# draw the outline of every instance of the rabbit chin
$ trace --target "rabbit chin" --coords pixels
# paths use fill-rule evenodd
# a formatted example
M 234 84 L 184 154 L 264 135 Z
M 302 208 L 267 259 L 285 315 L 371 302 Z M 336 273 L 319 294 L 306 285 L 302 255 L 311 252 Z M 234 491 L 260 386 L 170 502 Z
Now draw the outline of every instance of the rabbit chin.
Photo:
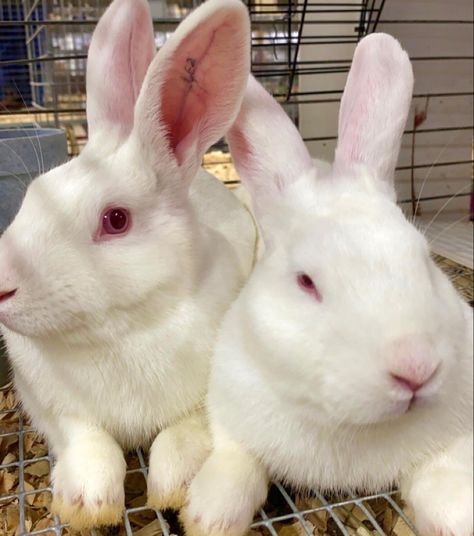
M 38 338 L 46 338 L 54 334 L 57 337 L 68 338 L 68 336 L 77 332 L 82 324 L 79 318 L 64 314 L 60 317 L 50 317 L 45 314 L 41 315 L 37 315 L 13 311 L 0 311 L 0 331 L 10 331 L 25 337 Z
M 342 393 L 338 400 L 334 401 L 332 406 L 325 406 L 325 411 L 321 412 L 321 404 L 317 406 L 317 421 L 324 426 L 350 426 L 373 428 L 389 426 L 409 426 L 414 423 L 436 417 L 442 407 L 450 403 L 445 391 L 450 389 L 449 382 L 442 379 L 425 391 L 421 390 L 417 394 L 407 393 L 379 392 L 369 392 L 364 396 L 349 398 Z
M 378 394 L 369 395 L 361 399 L 352 399 L 352 405 L 350 397 L 342 397 L 331 405 L 321 404 L 321 401 L 306 402 L 305 419 L 313 422 L 318 427 L 356 427 L 360 429 L 368 428 L 375 429 L 379 426 L 384 427 L 388 425 L 404 426 L 422 419 L 428 419 L 439 411 L 440 397 L 436 391 L 428 395 L 418 394 L 412 396 L 407 394 L 403 397 L 396 397 L 386 394 L 382 395 Z
M 387 405 L 380 404 L 377 412 L 368 414 L 364 416 L 359 413 L 356 419 L 352 420 L 351 424 L 360 425 L 376 425 L 379 423 L 402 422 L 420 418 L 420 413 L 428 414 L 436 405 L 433 397 L 414 396 L 414 397 L 402 400 L 394 401 L 390 401 Z
M 72 296 L 67 296 L 62 292 L 50 291 L 49 293 L 41 288 L 24 285 L 17 294 L 6 302 L 0 305 L 0 330 L 13 332 L 24 337 L 47 341 L 53 337 L 69 344 L 78 344 L 82 346 L 93 339 L 103 338 L 103 334 L 109 333 L 113 324 L 108 320 L 113 318 L 112 304 L 107 304 L 101 300 L 94 304 L 90 293 L 88 308 L 83 307 L 79 299 L 74 300 Z

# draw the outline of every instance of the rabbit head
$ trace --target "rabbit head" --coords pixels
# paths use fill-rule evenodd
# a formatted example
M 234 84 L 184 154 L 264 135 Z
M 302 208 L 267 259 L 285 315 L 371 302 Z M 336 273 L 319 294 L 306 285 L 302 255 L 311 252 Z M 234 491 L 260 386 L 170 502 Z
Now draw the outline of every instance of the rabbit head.
M 279 389 L 288 397 L 308 406 L 323 422 L 362 425 L 397 419 L 411 419 L 413 414 L 456 397 L 457 386 L 464 381 L 458 364 L 469 359 L 469 309 L 431 258 L 426 239 L 406 218 L 395 202 L 393 176 L 412 96 L 413 74 L 409 59 L 396 40 L 385 34 L 373 34 L 363 39 L 357 47 L 341 103 L 338 142 L 332 171 L 323 174 L 312 160 L 296 128 L 275 100 L 252 78 L 249 82 L 241 111 L 228 136 L 234 162 L 244 185 L 249 190 L 266 249 L 240 298 L 242 321 L 248 332 L 246 342 Z
M 247 79 L 249 64 L 249 22 L 245 6 L 237 0 L 208 0 L 182 22 L 156 55 L 152 23 L 147 0 L 114 0 L 98 23 L 91 40 L 87 69 L 87 116 L 89 140 L 80 156 L 37 177 L 28 189 L 19 213 L 0 239 L 0 321 L 11 330 L 27 336 L 48 337 L 53 333 L 72 334 L 82 327 L 101 326 L 110 318 L 126 318 L 128 326 L 135 310 L 146 308 L 150 296 L 160 295 L 161 309 L 153 315 L 165 314 L 173 299 L 190 289 L 195 282 L 195 265 L 199 254 L 193 213 L 189 206 L 188 188 L 199 167 L 205 150 L 223 135 L 237 115 Z

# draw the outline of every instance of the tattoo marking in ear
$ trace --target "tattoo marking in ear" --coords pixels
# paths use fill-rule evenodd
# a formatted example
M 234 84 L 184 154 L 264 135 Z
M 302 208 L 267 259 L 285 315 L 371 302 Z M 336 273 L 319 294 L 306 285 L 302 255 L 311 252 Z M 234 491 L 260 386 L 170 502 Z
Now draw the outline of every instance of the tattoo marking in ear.
M 196 77 L 196 73 L 199 65 L 200 60 L 190 57 L 186 58 L 184 69 L 187 74 L 181 79 L 189 85 L 187 91 L 190 92 L 197 86 L 201 92 L 207 93 L 206 89 L 200 85 Z
M 197 68 L 198 62 L 195 58 L 189 57 L 186 60 L 184 69 L 187 74 L 188 75 L 184 78 L 191 86 L 195 81 L 195 76 Z

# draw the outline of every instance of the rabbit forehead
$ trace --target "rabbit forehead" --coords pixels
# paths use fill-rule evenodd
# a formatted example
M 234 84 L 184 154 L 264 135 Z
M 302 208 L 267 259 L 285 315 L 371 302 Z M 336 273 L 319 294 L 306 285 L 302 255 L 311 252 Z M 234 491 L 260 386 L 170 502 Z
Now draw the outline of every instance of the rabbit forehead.
M 85 150 L 78 157 L 36 178 L 29 187 L 19 214 L 34 214 L 48 220 L 53 219 L 55 213 L 77 218 L 79 214 L 94 212 L 105 204 L 119 203 L 132 205 L 141 199 L 153 189 L 154 183 L 149 178 L 146 168 L 139 169 L 129 163 L 126 151 L 119 151 L 105 157 L 92 150 Z
M 413 226 L 409 223 L 398 209 L 389 205 L 385 211 L 377 207 L 368 206 L 362 210 L 349 204 L 339 204 L 331 210 L 327 209 L 306 218 L 302 218 L 294 232 L 300 234 L 302 240 L 293 240 L 294 248 L 305 250 L 312 244 L 324 249 L 328 253 L 332 252 L 348 255 L 372 254 L 376 256 L 384 255 L 387 251 L 394 255 L 419 251 L 425 256 L 427 252 L 427 244 L 423 235 Z
M 339 204 L 332 212 L 326 207 L 326 212 L 299 217 L 299 221 L 288 235 L 286 242 L 288 261 L 295 270 L 307 272 L 315 277 L 322 278 L 328 285 L 334 278 L 339 285 L 346 281 L 368 297 L 372 288 L 385 289 L 388 293 L 413 290 L 416 294 L 431 292 L 432 284 L 430 274 L 431 264 L 427 242 L 422 234 L 404 218 L 403 214 L 396 207 L 389 204 L 385 211 L 373 206 L 361 212 L 360 207 L 351 208 L 349 203 L 341 213 Z
M 289 191 L 283 203 L 278 209 L 277 217 L 272 213 L 273 220 L 285 221 L 286 225 L 280 225 L 281 233 L 286 236 L 288 247 L 304 249 L 312 243 L 328 249 L 340 250 L 356 253 L 372 249 L 406 250 L 417 249 L 425 253 L 427 245 L 423 235 L 408 221 L 400 208 L 384 192 L 372 188 L 370 182 L 335 178 L 330 176 L 325 179 L 296 184 L 293 191 Z

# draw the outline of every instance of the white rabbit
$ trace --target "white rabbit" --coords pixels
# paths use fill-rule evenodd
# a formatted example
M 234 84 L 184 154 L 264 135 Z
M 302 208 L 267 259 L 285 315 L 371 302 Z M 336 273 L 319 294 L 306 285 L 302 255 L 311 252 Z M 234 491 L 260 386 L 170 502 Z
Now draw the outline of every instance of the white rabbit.
M 357 47 L 341 105 L 338 144 L 331 174 L 319 174 L 294 126 L 280 107 L 255 80 L 250 80 L 239 116 L 228 135 L 235 166 L 251 195 L 266 249 L 243 290 L 226 315 L 216 344 L 208 400 L 214 450 L 190 485 L 187 505 L 181 514 L 188 536 L 239 536 L 246 532 L 254 513 L 266 498 L 268 478 L 277 478 L 297 488 L 328 490 L 378 491 L 398 482 L 413 509 L 422 534 L 470 536 L 473 530 L 472 407 L 472 312 L 430 257 L 428 243 L 394 203 L 393 175 L 412 95 L 413 77 L 410 61 L 395 39 L 381 33 L 364 38 Z
M 101 19 L 92 37 L 87 71 L 87 112 L 90 140 L 79 157 L 38 177 L 30 186 L 18 215 L 0 239 L 0 320 L 12 362 L 16 389 L 35 426 L 47 436 L 57 460 L 53 472 L 53 510 L 77 528 L 118 522 L 124 507 L 125 460 L 121 449 L 152 443 L 148 488 L 150 504 L 157 507 L 178 506 L 184 495 L 184 488 L 207 454 L 210 442 L 202 409 L 208 378 L 210 358 L 220 320 L 251 269 L 255 243 L 255 228 L 249 213 L 222 184 L 199 168 L 204 151 L 224 134 L 237 115 L 246 86 L 249 69 L 250 24 L 245 6 L 239 0 L 210 0 L 193 12 L 177 29 L 153 59 L 155 49 L 151 18 L 146 0 L 115 0 Z

